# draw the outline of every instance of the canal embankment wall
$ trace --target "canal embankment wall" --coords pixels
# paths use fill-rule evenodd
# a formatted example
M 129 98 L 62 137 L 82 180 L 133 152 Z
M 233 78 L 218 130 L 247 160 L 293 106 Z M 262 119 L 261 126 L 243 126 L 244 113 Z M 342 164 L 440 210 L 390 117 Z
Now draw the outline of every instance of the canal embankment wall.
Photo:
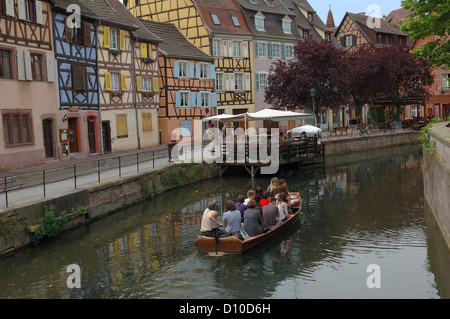
M 170 190 L 218 176 L 218 169 L 215 164 L 189 164 L 167 165 L 144 172 L 95 184 L 89 185 L 78 189 L 57 193 L 50 197 L 26 201 L 13 205 L 0 214 L 0 257 L 12 254 L 19 249 L 36 243 L 33 235 L 39 225 L 46 209 L 53 205 L 56 217 L 64 211 L 67 215 L 67 221 L 61 231 L 71 229 L 86 224 L 106 215 L 122 210 L 127 207 L 143 202 Z
M 424 156 L 424 191 L 425 199 L 436 219 L 441 229 L 448 246 L 450 247 L 450 127 L 447 128 L 448 122 L 442 122 L 440 123 L 434 123 L 428 130 L 431 148 L 429 147 L 425 148 L 423 152 Z

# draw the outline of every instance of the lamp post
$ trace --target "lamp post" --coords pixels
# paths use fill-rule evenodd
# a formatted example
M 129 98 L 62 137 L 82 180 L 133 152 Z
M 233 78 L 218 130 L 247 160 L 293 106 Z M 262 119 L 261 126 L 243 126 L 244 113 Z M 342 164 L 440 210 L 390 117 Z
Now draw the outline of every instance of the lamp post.
M 316 90 L 315 88 L 311 88 L 310 93 L 310 94 L 312 98 L 313 110 L 314 125 L 316 128 L 316 124 L 315 107 L 315 102 Z

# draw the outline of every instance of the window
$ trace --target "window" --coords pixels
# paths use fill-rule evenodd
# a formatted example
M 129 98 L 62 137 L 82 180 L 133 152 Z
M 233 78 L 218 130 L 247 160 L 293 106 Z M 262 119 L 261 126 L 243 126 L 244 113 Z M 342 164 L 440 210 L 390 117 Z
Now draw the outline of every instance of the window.
M 233 23 L 235 27 L 240 27 L 240 23 L 236 15 L 231 15 L 231 18 Z
M 303 31 L 303 38 L 305 39 L 309 39 L 309 31 Z
M 411 106 L 411 117 L 417 117 L 418 115 L 418 109 L 417 111 L 418 107 L 416 106 Z
M 208 92 L 202 92 L 200 93 L 199 93 L 201 97 L 201 101 L 200 106 L 203 107 L 210 107 L 211 105 L 210 97 L 210 93 Z
M 116 29 L 111 29 L 110 32 L 110 49 L 117 50 L 118 48 L 118 30 Z
M 353 35 L 346 35 L 343 39 L 344 42 L 340 44 L 343 44 L 344 48 L 345 47 L 355 46 L 356 44 L 356 37 Z M 342 42 L 342 38 L 341 37 L 341 42 Z
M 233 57 L 240 57 L 242 56 L 241 51 L 241 42 L 233 41 Z
M 216 13 L 211 12 L 210 14 L 213 22 L 216 25 L 220 25 L 220 22 L 218 17 Z
M 268 6 L 273 7 L 274 7 L 274 1 L 272 0 L 265 0 L 265 2 L 266 2 Z
M 127 128 L 127 115 L 123 114 L 125 115 L 117 115 L 116 119 L 117 121 L 117 138 L 123 138 L 128 137 Z
M 260 16 L 255 16 L 255 26 L 258 31 L 263 31 L 265 30 L 264 25 L 264 17 Z
M 450 90 L 450 74 L 443 74 L 442 77 L 442 90 Z
M 294 46 L 292 45 L 286 45 L 286 58 L 289 59 L 295 58 L 294 57 Z
M 220 40 L 213 40 L 213 56 L 222 56 L 222 41 Z
M 153 91 L 152 90 L 151 83 L 151 79 L 149 78 L 142 78 L 142 91 L 147 92 Z
M 111 73 L 111 91 L 119 91 L 120 86 L 119 83 L 120 83 L 119 78 L 119 73 Z
M 209 69 L 210 65 L 208 64 L 204 64 L 200 63 L 199 66 L 199 78 L 202 79 L 209 79 Z
M 84 66 L 74 65 L 72 65 L 72 89 L 75 91 L 85 91 L 86 89 L 86 70 Z
M 264 91 L 267 85 L 268 79 L 268 73 L 260 73 L 258 74 L 259 90 Z
M 6 50 L 0 50 L 0 78 L 9 79 L 13 78 L 12 77 L 11 68 L 11 52 Z
M 309 21 L 313 21 L 313 13 L 308 13 L 308 19 Z
M 326 33 L 325 37 L 326 41 L 330 41 L 331 39 L 331 37 L 329 33 Z
M 0 14 L 5 14 L 6 12 L 6 5 L 5 0 L 0 0 Z
M 189 101 L 190 93 L 191 92 L 179 92 L 180 97 L 180 101 L 179 106 L 182 107 L 189 107 L 190 105 Z
M 91 23 L 82 22 L 81 27 L 77 27 L 75 24 L 73 27 L 69 27 L 69 24 L 66 17 L 65 22 L 65 38 L 66 42 L 73 43 L 79 45 L 83 45 L 90 46 L 91 44 Z
M 242 91 L 243 89 L 243 74 L 241 73 L 235 73 L 234 76 L 234 83 L 235 81 L 234 87 L 235 91 Z
M 143 112 L 142 115 L 142 130 L 145 131 L 152 131 L 152 114 L 148 112 Z
M 11 146 L 28 144 L 33 143 L 34 139 L 32 129 L 32 124 L 31 111 L 23 112 L 24 111 L 20 112 L 3 113 L 2 120 L 3 125 L 4 141 L 6 146 Z
M 188 77 L 189 73 L 188 72 L 188 62 L 179 62 L 179 71 L 178 76 L 181 77 Z
M 290 35 L 291 31 L 291 21 L 290 19 L 286 19 L 282 21 L 282 28 L 284 33 L 289 33 Z
M 42 81 L 41 62 L 41 56 L 39 55 L 32 54 L 30 55 L 31 59 L 31 65 L 32 75 L 32 79 L 36 81 Z
M 25 20 L 31 21 L 35 21 L 34 6 L 34 1 L 32 0 L 25 0 Z
M 273 43 L 275 44 L 272 45 L 272 49 L 273 55 L 271 55 L 275 58 L 277 58 L 281 57 L 281 53 L 280 44 Z
M 267 43 L 265 42 L 258 42 L 257 45 L 258 54 L 256 55 L 259 57 L 267 57 Z
M 216 91 L 224 91 L 224 74 L 222 73 L 217 73 L 216 76 L 215 85 Z

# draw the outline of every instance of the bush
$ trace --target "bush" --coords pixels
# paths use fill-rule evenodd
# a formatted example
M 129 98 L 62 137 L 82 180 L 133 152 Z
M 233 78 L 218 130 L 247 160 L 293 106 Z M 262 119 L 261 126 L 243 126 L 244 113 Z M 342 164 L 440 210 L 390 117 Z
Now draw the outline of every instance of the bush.
M 67 221 L 67 215 L 65 211 L 61 212 L 57 218 L 55 214 L 56 208 L 55 204 L 50 204 L 49 207 L 45 206 L 44 210 L 45 210 L 44 216 L 40 219 L 40 223 L 35 232 L 32 239 L 36 242 L 44 238 L 51 238 L 55 237 L 64 226 Z

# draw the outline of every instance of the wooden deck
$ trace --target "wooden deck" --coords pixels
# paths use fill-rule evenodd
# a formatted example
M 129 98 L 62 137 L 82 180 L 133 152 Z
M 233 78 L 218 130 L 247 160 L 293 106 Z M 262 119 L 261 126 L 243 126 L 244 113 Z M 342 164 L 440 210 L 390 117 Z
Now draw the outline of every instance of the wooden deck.
M 296 164 L 301 166 L 322 163 L 323 164 L 325 160 L 325 145 L 317 142 L 317 139 L 311 138 L 304 141 L 299 141 L 280 146 L 279 149 L 279 166 Z M 223 163 L 219 163 L 220 169 L 220 174 L 222 177 L 230 167 L 241 167 L 247 171 L 253 179 L 263 166 L 270 166 L 271 162 L 262 161 L 258 159 L 256 160 L 250 160 L 249 155 L 249 145 L 245 145 L 245 161 L 242 157 L 243 150 L 238 153 L 238 147 L 235 145 L 234 154 L 230 155 L 229 149 L 228 151 L 224 145 L 223 152 Z M 270 144 L 262 152 L 271 156 Z M 259 153 L 259 148 L 257 150 Z

